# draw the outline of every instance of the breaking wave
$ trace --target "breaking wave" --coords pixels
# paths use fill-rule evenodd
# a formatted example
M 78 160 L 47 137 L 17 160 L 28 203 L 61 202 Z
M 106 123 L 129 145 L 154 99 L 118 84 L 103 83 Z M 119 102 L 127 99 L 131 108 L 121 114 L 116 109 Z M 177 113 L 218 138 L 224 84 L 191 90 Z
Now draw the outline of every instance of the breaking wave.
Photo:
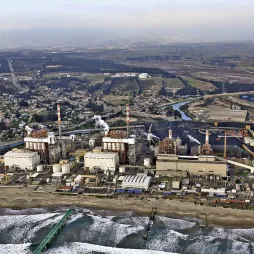
M 121 212 L 90 210 L 78 208 L 68 221 L 66 225 L 45 253 L 96 253 L 116 254 L 134 253 L 141 254 L 149 253 L 154 254 L 168 253 L 213 254 L 226 253 L 231 254 L 241 253 L 245 254 L 254 253 L 254 229 L 227 229 L 219 227 L 209 227 L 206 229 L 200 229 L 197 225 L 196 219 L 184 218 L 185 219 L 172 218 L 161 216 L 156 216 L 156 220 L 151 230 L 150 235 L 145 242 L 142 237 L 148 222 L 148 217 L 137 216 L 133 216 L 133 212 Z M 5 214 L 0 216 L 0 254 L 25 253 L 31 253 L 55 224 L 61 219 L 67 208 L 62 207 L 51 211 L 44 209 L 26 209 L 18 211 L 9 209 L 0 209 L 0 214 Z

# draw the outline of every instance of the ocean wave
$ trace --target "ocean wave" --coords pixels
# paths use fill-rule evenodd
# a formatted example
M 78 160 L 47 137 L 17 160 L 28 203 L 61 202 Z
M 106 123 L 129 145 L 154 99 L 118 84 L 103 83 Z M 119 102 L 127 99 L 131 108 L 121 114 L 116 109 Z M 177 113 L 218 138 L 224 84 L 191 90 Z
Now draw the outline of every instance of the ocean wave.
M 181 242 L 179 241 L 186 240 L 187 240 L 188 236 L 172 230 L 164 229 L 166 230 L 163 230 L 159 233 L 152 233 L 149 237 L 146 243 L 146 248 L 149 249 L 163 251 L 179 252 L 179 246 L 181 246 Z
M 186 229 L 194 227 L 196 224 L 196 222 L 194 222 L 186 220 L 181 219 L 177 219 L 161 216 L 156 216 L 156 220 L 159 220 L 163 222 L 163 224 L 171 229 L 177 230 L 180 229 Z
M 0 244 L 0 253 L 3 254 L 32 254 L 32 252 L 29 247 L 30 247 L 30 244 Z
M 186 243 L 186 246 L 185 253 L 200 254 L 217 254 L 221 253 L 226 254 L 247 254 L 252 253 L 253 245 L 248 243 L 245 243 L 240 241 L 236 241 L 229 239 L 226 240 L 218 237 L 206 236 L 200 236 L 190 240 L 190 238 L 187 245 Z
M 6 243 L 16 243 L 14 244 L 21 243 L 31 241 L 37 231 L 38 231 L 42 228 L 50 226 L 56 223 L 61 219 L 62 215 L 57 213 L 50 213 L 46 214 L 26 215 L 0 216 L 0 224 L 1 236 L 2 240 Z
M 65 244 L 61 246 L 47 250 L 44 254 L 64 254 L 68 253 L 83 254 L 91 254 L 95 252 L 106 254 L 128 254 L 132 253 L 139 254 L 174 254 L 171 252 L 166 252 L 150 250 L 132 249 L 124 249 L 112 247 L 108 247 L 97 245 L 85 243 L 81 243 L 75 242 L 77 243 L 73 243 Z
M 100 244 L 103 244 L 107 243 L 108 246 L 115 246 L 122 241 L 125 237 L 139 232 L 145 228 L 142 226 L 134 226 L 116 223 L 117 222 L 112 221 L 112 219 L 105 217 L 96 216 L 92 215 L 87 215 L 93 219 L 93 222 L 89 229 L 89 232 L 85 231 L 81 234 L 82 241 L 91 242 L 96 242 Z

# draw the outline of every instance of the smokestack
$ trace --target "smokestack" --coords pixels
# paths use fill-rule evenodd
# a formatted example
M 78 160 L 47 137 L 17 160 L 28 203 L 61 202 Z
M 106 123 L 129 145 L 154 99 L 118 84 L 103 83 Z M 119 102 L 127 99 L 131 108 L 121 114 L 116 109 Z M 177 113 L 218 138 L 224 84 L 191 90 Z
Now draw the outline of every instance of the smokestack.
M 126 106 L 126 116 L 127 130 L 127 138 L 129 138 L 129 129 L 130 115 L 130 108 L 128 103 Z
M 172 140 L 172 130 L 170 128 L 169 133 L 169 137 L 168 135 L 169 140 Z
M 62 136 L 61 121 L 61 117 L 60 104 L 58 104 L 57 107 L 58 120 L 59 134 L 60 139 Z
M 205 144 L 208 145 L 209 145 L 209 130 L 206 130 L 206 135 Z

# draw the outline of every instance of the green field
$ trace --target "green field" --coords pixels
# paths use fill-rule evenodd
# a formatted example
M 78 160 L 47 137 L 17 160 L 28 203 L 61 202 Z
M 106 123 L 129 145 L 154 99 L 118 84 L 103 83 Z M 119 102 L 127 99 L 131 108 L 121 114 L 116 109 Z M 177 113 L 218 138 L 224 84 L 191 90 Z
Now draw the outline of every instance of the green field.
M 217 88 L 214 85 L 209 82 L 202 81 L 189 77 L 181 77 L 186 81 L 187 81 L 190 86 L 195 87 L 200 90 L 203 91 L 213 91 Z

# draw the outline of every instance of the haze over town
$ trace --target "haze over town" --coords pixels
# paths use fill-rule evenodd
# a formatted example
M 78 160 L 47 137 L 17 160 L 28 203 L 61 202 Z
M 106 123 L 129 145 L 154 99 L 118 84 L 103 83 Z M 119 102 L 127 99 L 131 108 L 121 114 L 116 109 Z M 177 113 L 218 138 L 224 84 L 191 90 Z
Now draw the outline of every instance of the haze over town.
M 65 46 L 75 46 L 97 44 L 121 44 L 139 41 L 155 40 L 163 44 L 173 42 L 228 41 L 237 40 L 253 40 L 254 18 L 252 14 L 254 10 L 254 3 L 250 0 L 239 1 L 235 0 L 157 0 L 121 1 L 111 0 L 107 1 L 99 0 L 91 1 L 73 0 L 75 1 L 48 0 L 37 2 L 30 0 L 19 1 L 13 0 L 1 3 L 0 30 L 0 48 L 10 47 L 43 46 L 54 46 L 58 45 Z

